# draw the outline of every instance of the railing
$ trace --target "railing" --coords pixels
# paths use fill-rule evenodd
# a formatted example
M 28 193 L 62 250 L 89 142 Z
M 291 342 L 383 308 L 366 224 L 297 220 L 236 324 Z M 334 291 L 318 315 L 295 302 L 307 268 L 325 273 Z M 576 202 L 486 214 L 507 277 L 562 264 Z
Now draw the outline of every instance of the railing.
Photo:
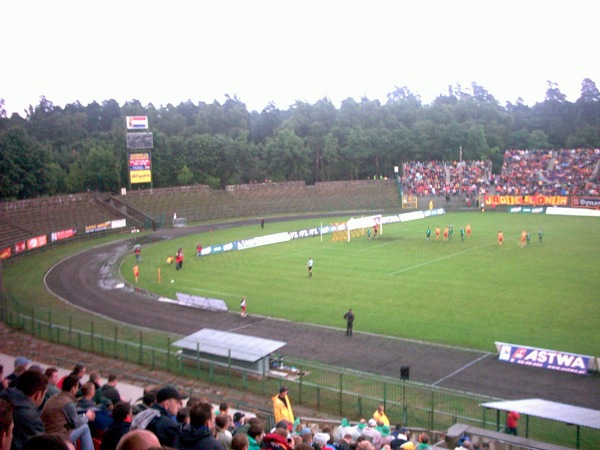
M 258 374 L 236 368 L 233 361 L 226 364 L 206 361 L 203 356 L 182 358 L 172 343 L 181 336 L 161 336 L 159 332 L 146 333 L 139 331 L 132 332 L 130 327 L 114 326 L 111 332 L 104 323 L 101 334 L 94 320 L 84 323 L 78 315 L 77 326 L 73 326 L 74 318 L 70 313 L 53 311 L 29 305 L 6 295 L 0 295 L 0 319 L 8 325 L 48 341 L 69 346 L 157 370 L 161 370 L 270 397 L 283 384 L 289 386 L 291 399 L 297 404 L 317 409 L 334 416 L 356 418 L 369 417 L 382 403 L 393 424 L 401 423 L 405 426 L 444 430 L 458 422 L 487 429 L 499 431 L 500 425 L 492 418 L 486 418 L 486 411 L 480 404 L 498 399 L 344 368 L 333 367 L 313 361 L 285 358 L 278 377 L 271 373 Z M 573 442 L 565 431 L 565 424 L 530 417 L 529 426 L 529 437 L 559 444 L 568 444 Z M 592 442 L 600 438 L 600 431 L 586 430 L 589 435 L 583 436 L 582 440 Z

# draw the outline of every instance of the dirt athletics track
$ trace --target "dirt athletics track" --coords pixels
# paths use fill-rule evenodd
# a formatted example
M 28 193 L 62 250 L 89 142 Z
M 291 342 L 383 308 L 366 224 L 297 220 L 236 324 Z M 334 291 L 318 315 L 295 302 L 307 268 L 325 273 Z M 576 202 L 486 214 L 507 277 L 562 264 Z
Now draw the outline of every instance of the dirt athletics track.
M 281 350 L 282 355 L 320 361 L 329 364 L 398 378 L 401 366 L 410 366 L 410 380 L 418 382 L 506 399 L 538 398 L 600 410 L 600 374 L 584 376 L 499 362 L 492 342 L 489 353 L 363 333 L 360 330 L 360 316 L 355 322 L 354 336 L 345 337 L 345 328 L 331 328 L 249 315 L 244 319 L 236 312 L 223 313 L 206 311 L 160 302 L 152 295 L 114 287 L 119 282 L 123 282 L 118 273 L 118 265 L 124 253 L 131 252 L 133 240 L 124 240 L 88 250 L 68 258 L 54 266 L 47 274 L 45 280 L 48 290 L 73 305 L 121 322 L 185 336 L 204 328 L 211 328 L 288 342 Z M 167 238 L 206 231 L 208 226 L 183 229 L 168 229 L 155 232 L 152 237 Z M 213 225 L 212 228 L 229 227 L 233 224 Z

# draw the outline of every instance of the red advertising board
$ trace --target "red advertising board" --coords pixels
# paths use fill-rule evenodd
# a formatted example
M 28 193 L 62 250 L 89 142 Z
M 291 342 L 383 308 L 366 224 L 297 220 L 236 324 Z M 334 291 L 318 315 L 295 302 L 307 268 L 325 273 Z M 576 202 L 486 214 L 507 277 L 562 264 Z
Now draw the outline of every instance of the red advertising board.
M 0 260 L 4 260 L 10 258 L 12 255 L 12 251 L 11 247 L 8 247 L 1 250 L 0 251 Z
M 36 237 L 28 239 L 27 242 L 27 249 L 30 250 L 44 246 L 47 244 L 47 236 L 45 235 L 41 235 Z

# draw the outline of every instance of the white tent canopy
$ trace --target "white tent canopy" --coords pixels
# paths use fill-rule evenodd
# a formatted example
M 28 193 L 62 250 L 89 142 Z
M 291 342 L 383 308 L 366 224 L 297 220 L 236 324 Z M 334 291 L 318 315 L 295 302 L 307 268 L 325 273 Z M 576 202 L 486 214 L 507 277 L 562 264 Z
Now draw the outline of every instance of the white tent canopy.
M 541 399 L 524 399 L 522 400 L 491 402 L 481 404 L 481 406 L 502 411 L 515 411 L 522 414 L 547 419 L 574 425 L 597 429 L 600 429 L 600 411 Z

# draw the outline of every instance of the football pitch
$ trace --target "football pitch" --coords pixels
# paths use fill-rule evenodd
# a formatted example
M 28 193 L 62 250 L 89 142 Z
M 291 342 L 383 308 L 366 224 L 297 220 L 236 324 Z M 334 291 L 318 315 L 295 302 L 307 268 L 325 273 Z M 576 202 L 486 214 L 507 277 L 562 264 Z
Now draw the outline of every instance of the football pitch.
M 598 356 L 600 333 L 597 320 L 600 315 L 600 220 L 593 218 L 552 216 L 536 214 L 455 213 L 409 222 L 383 225 L 383 235 L 368 240 L 366 234 L 346 242 L 332 242 L 332 236 L 312 237 L 240 251 L 234 251 L 196 258 L 196 245 L 199 241 L 205 247 L 241 239 L 320 226 L 321 219 L 275 222 L 268 222 L 263 230 L 258 224 L 195 234 L 142 247 L 139 287 L 173 299 L 176 292 L 225 300 L 231 311 L 238 312 L 241 297 L 246 295 L 249 315 L 261 315 L 342 328 L 346 326 L 342 316 L 351 307 L 356 315 L 355 330 L 456 346 L 495 351 L 494 342 L 498 341 Z M 184 248 L 185 258 L 182 271 L 166 263 L 167 255 L 174 255 L 179 247 Z M 439 225 L 442 229 L 452 223 L 454 229 L 453 240 L 436 242 L 434 229 Z M 122 274 L 132 284 L 135 259 L 132 254 L 122 263 Z M 531 245 L 521 248 L 518 241 L 523 229 L 531 233 Z M 460 228 L 471 224 L 472 238 L 461 240 Z M 323 225 L 345 221 L 351 217 L 323 218 Z M 313 276 L 309 278 L 306 265 L 309 258 L 314 260 Z M 496 243 L 499 229 L 505 236 L 502 247 Z M 537 240 L 540 227 L 543 231 L 543 244 Z M 425 232 L 428 227 L 433 231 L 428 242 Z

